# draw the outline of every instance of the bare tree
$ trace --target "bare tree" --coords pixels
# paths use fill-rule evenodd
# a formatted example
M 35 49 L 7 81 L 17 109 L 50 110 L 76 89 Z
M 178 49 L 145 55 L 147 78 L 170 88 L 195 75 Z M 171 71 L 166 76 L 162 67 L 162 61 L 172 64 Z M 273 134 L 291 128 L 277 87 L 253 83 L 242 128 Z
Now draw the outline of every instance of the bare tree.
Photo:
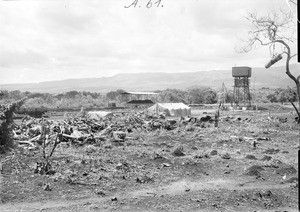
M 285 67 L 287 76 L 295 82 L 297 91 L 298 103 L 298 109 L 291 100 L 291 102 L 298 115 L 298 121 L 300 124 L 300 75 L 298 76 L 293 75 L 290 71 L 290 60 L 298 54 L 292 54 L 290 46 L 294 43 L 295 19 L 292 12 L 286 12 L 280 11 L 280 13 L 273 13 L 262 16 L 260 16 L 256 13 L 249 13 L 246 18 L 251 24 L 251 28 L 248 32 L 249 36 L 245 42 L 245 45 L 237 50 L 239 52 L 248 52 L 255 48 L 257 44 L 269 47 L 270 52 L 272 59 L 268 65 L 266 65 L 266 68 L 269 67 L 282 58 L 282 54 L 286 54 L 286 62 Z

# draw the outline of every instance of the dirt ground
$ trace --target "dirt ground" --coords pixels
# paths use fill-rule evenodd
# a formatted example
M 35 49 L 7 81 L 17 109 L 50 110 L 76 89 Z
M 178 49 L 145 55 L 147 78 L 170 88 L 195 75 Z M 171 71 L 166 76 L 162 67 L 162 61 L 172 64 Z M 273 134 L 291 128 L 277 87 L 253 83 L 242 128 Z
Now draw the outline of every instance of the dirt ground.
M 108 140 L 104 140 L 98 143 L 80 146 L 62 142 L 55 151 L 52 162 L 55 175 L 41 175 L 33 172 L 36 162 L 41 160 L 41 150 L 28 150 L 18 149 L 6 155 L 1 155 L 2 167 L 0 212 L 25 211 L 45 211 L 49 212 L 76 211 L 252 211 L 298 211 L 298 155 L 300 135 L 300 131 L 290 110 L 286 109 L 270 113 L 262 111 L 258 113 L 246 111 L 234 112 L 221 112 L 221 117 L 218 129 L 214 127 L 214 123 L 209 123 L 188 131 L 183 127 L 172 130 L 157 130 L 153 132 L 134 131 L 124 142 L 112 142 Z

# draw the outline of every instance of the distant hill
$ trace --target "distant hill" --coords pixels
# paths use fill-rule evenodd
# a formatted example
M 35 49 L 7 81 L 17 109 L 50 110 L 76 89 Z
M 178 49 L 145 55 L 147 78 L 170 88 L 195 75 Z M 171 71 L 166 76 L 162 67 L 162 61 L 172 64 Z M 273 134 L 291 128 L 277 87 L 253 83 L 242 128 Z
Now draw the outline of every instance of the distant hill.
M 128 73 L 118 74 L 112 77 L 92 78 L 71 79 L 58 81 L 52 81 L 36 83 L 18 84 L 0 84 L 0 90 L 17 90 L 35 92 L 59 93 L 73 90 L 99 92 L 103 93 L 118 89 L 123 89 L 129 91 L 148 91 L 161 90 L 169 88 L 185 89 L 193 87 L 207 86 L 215 89 L 221 87 L 223 82 L 224 82 L 228 89 L 231 89 L 233 85 L 233 79 L 231 74 L 231 70 L 214 70 L 210 71 L 193 72 L 183 73 Z M 275 88 L 282 87 L 284 88 L 288 86 L 293 87 L 295 86 L 293 82 L 285 73 L 285 66 L 280 66 L 278 67 L 272 67 L 268 69 L 262 68 L 252 68 L 251 84 L 255 82 L 255 86 L 258 88 L 264 87 Z M 290 68 L 293 73 L 300 74 L 300 64 L 292 64 Z

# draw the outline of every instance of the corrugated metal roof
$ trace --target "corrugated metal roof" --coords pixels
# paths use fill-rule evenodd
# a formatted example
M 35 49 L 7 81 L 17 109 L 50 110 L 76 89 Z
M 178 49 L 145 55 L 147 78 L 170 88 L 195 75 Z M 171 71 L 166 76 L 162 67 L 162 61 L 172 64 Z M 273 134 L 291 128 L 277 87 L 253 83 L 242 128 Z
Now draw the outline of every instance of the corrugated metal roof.
M 153 104 L 155 103 L 150 100 L 132 100 L 126 103 L 129 104 Z

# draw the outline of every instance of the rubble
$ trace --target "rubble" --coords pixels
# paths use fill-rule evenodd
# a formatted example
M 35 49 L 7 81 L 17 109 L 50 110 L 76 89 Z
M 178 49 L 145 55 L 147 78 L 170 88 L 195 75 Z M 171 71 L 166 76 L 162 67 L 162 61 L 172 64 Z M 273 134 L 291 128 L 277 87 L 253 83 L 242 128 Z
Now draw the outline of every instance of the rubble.
M 293 176 L 295 177 L 290 177 L 290 178 L 285 180 L 281 182 L 282 184 L 291 183 L 298 182 L 298 177 L 297 177 Z
M 257 159 L 254 155 L 248 154 L 250 155 L 246 155 L 245 158 L 251 160 L 257 160 Z
M 269 161 L 273 158 L 270 156 L 269 156 L 266 155 L 260 160 L 265 161 Z
M 126 137 L 126 133 L 122 131 L 115 131 L 112 133 L 113 141 L 118 142 L 124 142 Z
M 181 156 L 185 156 L 185 153 L 183 153 L 183 148 L 184 147 L 180 146 L 178 147 L 173 151 L 172 155 L 179 157 Z
M 118 200 L 117 197 L 113 197 L 112 199 L 111 197 L 111 201 L 117 201 Z
M 231 157 L 229 153 L 225 152 L 221 154 L 221 158 L 226 159 L 230 159 Z
M 136 178 L 136 182 L 139 183 L 143 183 L 141 184 L 148 183 L 153 183 L 154 181 L 153 177 L 151 176 L 143 175 L 143 176 Z
M 103 196 L 107 196 L 106 195 L 102 190 L 97 189 L 95 190 L 95 194 L 96 194 L 103 197 Z
M 261 176 L 260 170 L 261 171 L 265 169 L 258 165 L 254 165 L 252 166 L 251 166 L 245 169 L 245 173 L 244 173 L 245 175 L 254 176 Z
M 18 177 L 11 180 L 13 188 L 19 189 L 23 182 L 28 187 L 35 189 L 36 183 L 32 186 L 32 182 L 42 182 L 37 191 L 55 197 L 60 194 L 81 198 L 92 194 L 92 198 L 104 198 L 105 204 L 110 204 L 116 207 L 123 201 L 118 196 L 130 188 L 129 193 L 135 190 L 142 191 L 141 196 L 145 193 L 145 186 L 150 192 L 162 185 L 167 190 L 161 189 L 159 193 L 168 196 L 168 191 L 180 191 L 180 196 L 185 192 L 198 192 L 199 188 L 193 189 L 195 180 L 207 185 L 214 195 L 220 186 L 228 189 L 227 181 L 232 182 L 228 191 L 238 196 L 249 193 L 250 199 L 252 196 L 250 187 L 256 191 L 258 186 L 271 185 L 282 182 L 286 184 L 284 188 L 288 191 L 289 183 L 298 182 L 295 171 L 296 167 L 293 148 L 299 146 L 295 141 L 289 146 L 283 140 L 291 140 L 297 136 L 292 127 L 286 126 L 281 134 L 273 130 L 273 126 L 263 125 L 260 121 L 259 116 L 253 116 L 254 124 L 244 123 L 246 113 L 239 122 L 234 122 L 235 115 L 228 118 L 231 123 L 227 122 L 220 118 L 220 126 L 216 129 L 208 117 L 181 117 L 172 118 L 159 115 L 150 115 L 138 112 L 122 113 L 116 113 L 112 115 L 100 117 L 96 119 L 83 115 L 65 118 L 58 121 L 50 121 L 43 119 L 26 118 L 14 128 L 14 134 L 15 144 L 23 147 L 17 149 L 20 159 L 7 163 L 6 167 L 15 167 L 11 176 L 16 173 L 20 173 Z M 48 146 L 46 152 L 50 152 L 57 136 L 59 144 L 53 157 L 50 162 L 51 167 L 46 166 L 46 162 L 35 166 L 37 160 L 45 162 L 40 154 L 45 140 Z M 43 190 L 46 182 L 49 184 L 49 192 Z M 274 158 L 282 160 L 284 164 L 275 163 Z M 240 183 L 251 185 L 239 188 Z M 262 184 L 263 177 L 266 177 L 267 184 Z M 57 172 L 52 175 L 48 174 L 52 169 Z M 285 167 L 289 163 L 294 167 Z M 256 167 L 249 167 L 255 164 L 260 165 Z M 25 191 L 31 194 L 36 191 Z M 236 178 L 238 183 L 231 181 Z M 27 170 L 32 176 L 27 176 Z M 271 141 L 263 137 L 270 137 Z M 19 180 L 18 184 L 12 180 Z M 270 134 L 264 135 L 264 131 Z M 30 173 L 35 170 L 36 174 Z
M 278 149 L 268 149 L 266 150 L 262 153 L 269 154 L 276 154 L 281 151 Z
M 38 162 L 37 162 L 35 167 L 34 169 L 34 173 L 37 173 L 42 175 L 44 174 L 48 175 L 52 175 L 56 173 L 54 172 L 56 171 L 52 170 L 52 168 L 50 163 Z
M 275 172 L 280 175 L 289 174 L 296 174 L 297 172 L 297 170 L 292 166 L 284 166 L 280 168 Z
M 217 155 L 218 153 L 218 151 L 216 150 L 211 150 L 209 154 L 212 155 Z
M 19 125 L 15 125 L 13 132 L 13 138 L 19 146 L 32 150 L 41 147 L 44 141 L 46 146 L 54 142 L 59 133 L 59 135 L 57 143 L 68 142 L 79 145 L 90 144 L 96 144 L 102 141 L 109 140 L 113 142 L 124 142 L 132 137 L 129 135 L 135 131 L 140 131 L 149 132 L 159 130 L 175 130 L 194 131 L 198 128 L 208 127 L 205 123 L 214 121 L 211 116 L 199 117 L 200 118 L 190 117 L 181 117 L 180 120 L 169 119 L 160 114 L 154 114 L 150 115 L 143 112 L 129 113 L 125 113 L 102 115 L 106 112 L 101 112 L 101 115 L 92 116 L 87 113 L 82 109 L 77 115 L 65 117 L 64 121 L 54 121 L 43 119 L 45 118 L 38 119 L 28 116 L 24 117 Z
M 162 167 L 169 167 L 172 166 L 168 163 L 162 163 Z
M 44 189 L 46 191 L 51 191 L 52 189 L 49 184 L 45 184 Z

